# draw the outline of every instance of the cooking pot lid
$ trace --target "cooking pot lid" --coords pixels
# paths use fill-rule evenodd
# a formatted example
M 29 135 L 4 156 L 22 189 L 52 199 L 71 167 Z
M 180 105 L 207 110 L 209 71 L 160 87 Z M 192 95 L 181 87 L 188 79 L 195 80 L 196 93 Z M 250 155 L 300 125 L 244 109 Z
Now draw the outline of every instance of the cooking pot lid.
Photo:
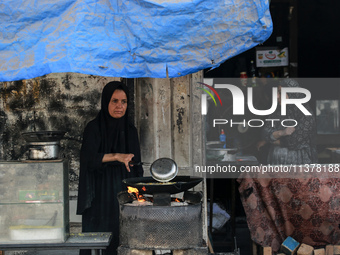
M 169 158 L 160 158 L 153 162 L 150 168 L 150 170 L 152 177 L 156 180 L 160 182 L 168 182 L 174 178 L 175 178 L 178 172 L 178 168 L 176 162 L 173 160 Z

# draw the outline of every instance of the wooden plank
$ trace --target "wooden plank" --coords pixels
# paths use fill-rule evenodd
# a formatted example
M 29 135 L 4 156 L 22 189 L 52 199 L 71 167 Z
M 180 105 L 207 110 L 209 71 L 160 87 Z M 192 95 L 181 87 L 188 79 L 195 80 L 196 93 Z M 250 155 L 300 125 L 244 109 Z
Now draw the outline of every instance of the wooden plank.
M 314 255 L 325 255 L 325 249 L 323 248 L 319 249 L 314 250 Z
M 297 255 L 313 255 L 314 250 L 312 246 L 305 244 L 301 244 L 298 250 L 297 251 Z
M 118 249 L 118 254 L 123 255 L 152 255 L 153 253 L 153 251 L 151 250 L 145 250 L 131 249 L 119 246 Z
M 203 128 L 205 125 L 205 121 L 203 124 L 203 117 L 201 113 L 201 95 L 202 91 L 199 89 L 197 89 L 198 82 L 203 82 L 203 71 L 191 74 L 190 95 L 190 119 L 189 121 L 191 126 L 190 127 L 192 133 L 191 140 L 191 146 L 196 149 L 191 149 L 192 153 L 192 164 L 203 165 L 203 156 L 204 150 L 202 150 L 202 145 L 205 140 L 205 129 Z M 204 130 L 204 132 L 201 131 Z
M 190 76 L 189 75 L 170 79 L 171 99 L 170 106 L 172 117 L 172 123 L 170 123 L 171 128 L 173 151 L 173 157 L 177 163 L 181 168 L 188 168 L 190 165 L 191 152 L 190 147 L 192 132 L 191 124 L 198 124 L 196 123 L 190 123 L 190 116 L 192 113 L 190 110 Z
M 340 245 L 334 245 L 334 249 L 333 254 L 336 255 L 340 255 Z
M 139 135 L 141 151 L 142 158 L 144 162 L 152 163 L 157 157 L 155 150 L 155 138 L 154 133 L 156 132 L 153 124 L 156 120 L 155 114 L 153 110 L 154 102 L 154 88 L 153 79 L 149 78 L 139 79 L 136 88 L 136 123 L 139 130 Z M 144 166 L 143 169 L 149 169 L 150 166 Z M 147 170 L 145 174 L 148 174 Z
M 258 246 L 255 242 L 252 242 L 252 255 L 257 255 L 258 253 L 257 254 Z
M 263 247 L 263 255 L 272 255 L 272 248 L 270 247 Z
M 172 133 L 171 131 L 172 127 L 172 120 L 171 115 L 172 111 L 171 104 L 171 92 L 170 79 L 153 79 L 153 88 L 154 98 L 152 103 L 153 107 L 154 118 L 152 124 L 154 128 L 154 137 L 155 159 L 165 157 L 173 158 L 173 154 Z M 178 167 L 181 165 L 177 163 Z
M 333 255 L 334 253 L 334 246 L 332 245 L 326 245 L 326 250 L 325 251 L 326 255 Z

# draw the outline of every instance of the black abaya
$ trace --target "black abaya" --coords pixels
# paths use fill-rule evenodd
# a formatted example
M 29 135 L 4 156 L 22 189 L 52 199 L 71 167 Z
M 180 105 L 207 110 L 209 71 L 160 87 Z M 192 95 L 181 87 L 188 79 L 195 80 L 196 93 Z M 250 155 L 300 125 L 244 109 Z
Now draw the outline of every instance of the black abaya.
M 113 232 L 113 237 L 112 242 L 107 250 L 107 254 L 116 254 L 116 249 L 119 243 L 119 206 L 117 198 L 117 194 L 124 189 L 122 181 L 124 179 L 143 175 L 143 169 L 139 166 L 130 167 L 131 172 L 128 172 L 124 164 L 119 162 L 114 162 L 102 163 L 103 156 L 107 153 L 130 153 L 134 154 L 134 161 L 139 162 L 141 158 L 137 131 L 135 127 L 127 122 L 127 113 L 121 119 L 115 119 L 110 116 L 108 112 L 108 105 L 115 89 L 123 89 L 128 97 L 128 93 L 125 86 L 118 82 L 111 82 L 104 88 L 102 98 L 102 108 L 95 120 L 89 122 L 84 131 L 80 159 L 80 175 L 78 195 L 78 201 L 77 214 L 82 214 L 82 232 Z M 84 250 L 80 254 L 91 254 Z

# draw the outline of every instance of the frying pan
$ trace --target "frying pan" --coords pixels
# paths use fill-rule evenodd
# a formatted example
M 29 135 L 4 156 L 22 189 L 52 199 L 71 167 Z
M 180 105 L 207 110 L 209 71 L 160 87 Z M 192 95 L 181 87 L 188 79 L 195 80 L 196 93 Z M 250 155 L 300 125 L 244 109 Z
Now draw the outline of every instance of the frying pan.
M 125 185 L 133 187 L 138 189 L 140 193 L 145 194 L 163 193 L 167 193 L 174 194 L 186 191 L 191 188 L 192 188 L 201 182 L 204 179 L 200 177 L 181 176 L 177 176 L 169 182 L 162 182 L 164 183 L 159 182 L 152 177 L 140 177 L 124 179 L 123 182 Z

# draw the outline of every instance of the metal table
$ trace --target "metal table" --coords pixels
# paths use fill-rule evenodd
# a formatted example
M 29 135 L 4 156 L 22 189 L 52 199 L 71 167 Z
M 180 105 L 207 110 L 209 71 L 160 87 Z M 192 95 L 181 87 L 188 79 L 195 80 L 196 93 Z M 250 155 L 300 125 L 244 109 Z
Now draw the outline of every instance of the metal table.
M 64 243 L 31 243 L 23 244 L 25 243 L 19 244 L 0 244 L 0 250 L 46 250 L 83 249 L 90 249 L 92 254 L 99 255 L 103 255 L 102 251 L 106 249 L 110 242 L 112 238 L 112 232 L 89 232 L 87 233 L 71 233 L 68 238 Z

